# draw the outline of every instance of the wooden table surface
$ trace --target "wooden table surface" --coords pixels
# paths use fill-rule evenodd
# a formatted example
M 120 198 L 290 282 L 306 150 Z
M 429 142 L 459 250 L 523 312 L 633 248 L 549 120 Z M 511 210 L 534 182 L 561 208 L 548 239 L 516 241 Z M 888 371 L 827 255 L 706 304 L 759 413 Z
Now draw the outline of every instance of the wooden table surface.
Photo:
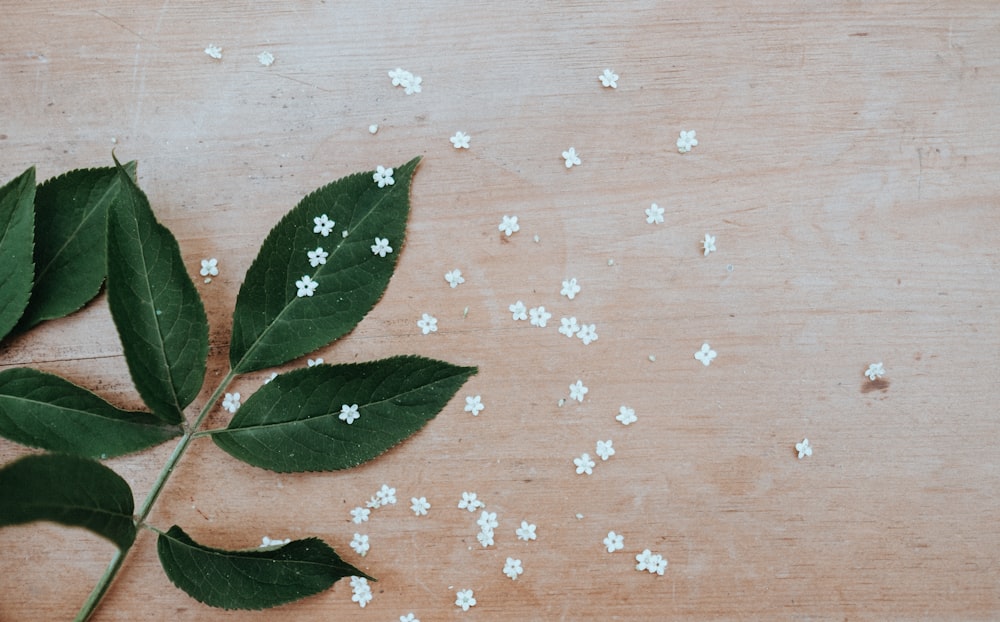
M 379 581 L 365 610 L 351 602 L 348 582 L 299 603 L 258 614 L 208 609 L 174 588 L 158 566 L 152 534 L 143 533 L 95 620 L 394 620 L 411 611 L 421 620 L 856 619 L 988 620 L 1000 617 L 999 433 L 1000 269 L 1000 6 L 995 2 L 482 2 L 384 3 L 349 1 L 8 2 L 0 29 L 0 172 L 5 182 L 35 164 L 39 181 L 71 169 L 133 159 L 157 217 L 174 232 L 195 278 L 202 258 L 218 257 L 221 274 L 208 285 L 196 280 L 212 325 L 209 376 L 194 413 L 225 373 L 232 308 L 244 273 L 269 228 L 308 191 L 346 174 L 424 156 L 414 181 L 408 239 L 385 298 L 351 335 L 313 355 L 338 363 L 412 352 L 480 369 L 432 424 L 396 450 L 357 470 L 328 474 L 278 475 L 243 465 L 204 440 L 193 444 L 150 519 L 161 529 L 177 523 L 199 541 L 222 548 L 253 547 L 263 537 L 322 537 Z M 71 619 L 104 569 L 113 547 L 87 532 L 37 524 L 3 530 L 1 620 Z M 0 369 L 28 365 L 62 375 L 125 407 L 139 407 L 103 296 L 80 312 L 0 345 Z M 143 497 L 173 446 L 107 462 Z M 479 546 L 475 516 L 456 507 L 464 491 L 474 491 L 499 518 L 495 547 Z M 396 488 L 399 502 L 358 527 L 349 518 L 384 482 Z M 617 453 L 588 476 L 575 474 L 573 459 L 611 438 Z M 545 329 L 512 320 L 507 306 L 519 300 L 554 313 Z M 595 325 L 599 339 L 587 346 L 556 331 L 567 315 Z M 647 547 L 670 560 L 663 577 L 635 571 L 635 555 Z M 407 96 L 386 74 L 398 66 L 422 77 L 422 92 Z M 362 559 L 347 546 L 356 531 L 370 535 L 371 551 Z M 578 378 L 590 389 L 583 402 L 558 405 Z M 680 130 L 696 130 L 699 145 L 684 155 L 675 146 Z M 250 395 L 271 370 L 238 378 L 235 389 Z M 501 572 L 507 557 L 521 559 L 525 572 L 513 583 Z M 507 239 L 497 229 L 503 215 L 518 215 L 521 230 Z M 439 332 L 423 336 L 415 323 L 426 312 L 438 317 Z M 523 519 L 537 525 L 537 541 L 520 542 L 514 534 Z M 608 554 L 601 541 L 611 529 L 624 536 L 624 549 Z M 477 418 L 463 410 L 465 396 L 479 394 L 486 408 Z M 706 368 L 692 355 L 707 341 L 719 356 Z M 468 587 L 479 603 L 465 614 L 452 603 Z M 9 461 L 30 451 L 0 440 L 0 461 Z M 663 224 L 647 224 L 644 210 L 655 202 L 665 209 Z M 603 88 L 598 77 L 606 67 L 621 75 L 616 89 Z M 425 518 L 408 510 L 411 496 L 433 504 Z M 572 145 L 583 163 L 568 170 L 560 154 Z M 467 282 L 452 290 L 442 275 L 460 268 Z M 874 384 L 863 373 L 880 360 L 888 373 Z M 614 419 L 625 404 L 639 419 L 627 428 Z M 568 277 L 582 286 L 573 301 L 559 294 Z M 806 436 L 815 452 L 800 461 L 793 446 Z M 448 142 L 457 130 L 472 136 L 468 151 Z M 716 235 L 717 253 L 701 254 L 704 234 Z M 221 61 L 204 54 L 209 43 L 223 48 Z M 209 424 L 224 426 L 227 414 L 216 408 Z M 267 68 L 256 57 L 266 49 L 276 60 Z

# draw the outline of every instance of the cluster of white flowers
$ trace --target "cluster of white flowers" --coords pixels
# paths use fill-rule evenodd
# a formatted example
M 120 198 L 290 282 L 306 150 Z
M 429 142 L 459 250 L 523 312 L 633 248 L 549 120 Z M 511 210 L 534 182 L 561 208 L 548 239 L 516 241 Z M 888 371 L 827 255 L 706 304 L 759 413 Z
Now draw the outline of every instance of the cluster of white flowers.
M 415 76 L 410 72 L 399 68 L 387 72 L 393 86 L 403 88 L 407 95 L 421 92 L 421 84 L 422 80 L 419 76 Z
M 367 580 L 366 578 L 353 576 L 350 580 L 352 591 L 352 601 L 358 603 L 361 608 L 364 608 L 372 599 L 372 592 Z
M 636 566 L 636 570 L 641 571 L 645 570 L 652 574 L 663 575 L 668 565 L 668 561 L 661 555 L 652 553 L 649 549 L 644 549 L 642 553 L 638 554 L 635 558 L 637 562 Z

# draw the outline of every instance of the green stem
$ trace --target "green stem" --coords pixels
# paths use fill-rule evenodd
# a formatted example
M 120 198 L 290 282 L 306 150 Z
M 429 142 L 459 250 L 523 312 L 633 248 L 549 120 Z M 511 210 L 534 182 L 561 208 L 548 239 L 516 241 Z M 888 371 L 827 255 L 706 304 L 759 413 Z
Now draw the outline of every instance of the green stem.
M 144 526 L 147 518 L 179 460 L 183 455 L 206 417 L 236 375 L 231 369 L 205 404 L 192 425 L 188 427 L 161 471 L 133 520 L 136 526 Z M 75 622 L 86 622 L 94 612 L 123 564 L 127 552 L 119 549 L 75 618 Z

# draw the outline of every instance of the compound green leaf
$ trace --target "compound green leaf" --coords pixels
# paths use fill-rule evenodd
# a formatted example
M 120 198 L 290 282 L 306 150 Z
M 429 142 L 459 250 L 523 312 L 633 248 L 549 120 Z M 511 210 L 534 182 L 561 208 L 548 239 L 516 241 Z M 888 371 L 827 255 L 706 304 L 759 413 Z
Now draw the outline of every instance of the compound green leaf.
M 110 207 L 108 217 L 108 247 L 107 290 L 109 307 L 121 340 L 126 360 L 134 383 L 142 399 L 157 416 L 170 423 L 180 423 L 184 408 L 198 395 L 204 379 L 208 348 L 208 326 L 203 304 L 182 260 L 178 244 L 172 233 L 155 219 L 146 197 L 123 167 L 117 166 L 120 189 Z
M 169 578 L 176 586 L 200 602 L 218 608 L 259 610 L 289 603 L 326 590 L 343 577 L 356 576 L 374 580 L 353 566 L 343 561 L 329 545 L 317 538 L 298 540 L 279 546 L 252 550 L 230 551 L 207 547 L 196 542 L 177 525 L 158 537 L 157 548 L 161 564 Z
M 119 190 L 117 171 L 114 167 L 73 170 L 37 186 L 34 202 L 36 228 L 39 233 L 35 240 L 34 255 L 35 269 L 32 296 L 18 326 L 26 329 L 43 321 L 62 317 L 76 311 L 98 294 L 106 273 L 106 240 L 108 207 Z M 134 161 L 124 165 L 127 171 L 134 177 L 136 165 Z
M 411 179 L 420 158 L 416 158 L 393 170 L 394 184 L 380 188 L 373 180 L 373 170 L 348 176 L 321 188 L 307 196 L 272 229 L 247 273 L 236 302 L 230 349 L 230 362 L 234 372 L 243 373 L 281 364 L 326 345 L 352 330 L 381 298 L 393 272 L 403 243 L 408 212 Z M 393 251 L 382 257 L 372 252 L 376 237 L 387 240 Z M 318 283 L 310 295 L 299 296 L 298 282 L 307 278 Z M 317 249 L 327 254 L 324 263 L 313 266 L 308 253 Z M 320 226 L 327 221 L 333 221 L 327 229 Z
M 34 270 L 32 254 L 34 226 L 35 171 L 33 167 L 0 188 L 0 340 L 8 334 L 22 316 L 31 294 Z
M 475 367 L 459 367 L 445 362 L 414 356 L 399 356 L 372 362 L 340 365 L 318 365 L 280 375 L 253 394 L 238 410 L 227 428 L 211 435 L 218 446 L 235 457 L 252 465 L 278 472 L 324 471 L 350 468 L 371 460 L 415 433 L 440 412 L 466 380 L 477 371 Z M 357 405 L 359 417 L 349 424 L 339 418 L 344 405 Z
M 118 409 L 91 392 L 57 376 L 28 368 L 15 368 L 0 372 L 0 435 L 12 441 L 49 450 L 94 458 L 103 459 L 133 452 L 157 445 L 182 433 L 180 425 L 164 423 L 151 414 Z
M 70 526 L 83 527 L 111 541 L 123 550 L 127 550 L 135 540 L 136 530 L 132 516 L 134 508 L 133 494 L 127 483 L 111 469 L 91 459 L 59 454 L 42 454 L 27 456 L 5 466 L 0 471 L 0 526 L 15 525 L 36 521 L 51 521 Z

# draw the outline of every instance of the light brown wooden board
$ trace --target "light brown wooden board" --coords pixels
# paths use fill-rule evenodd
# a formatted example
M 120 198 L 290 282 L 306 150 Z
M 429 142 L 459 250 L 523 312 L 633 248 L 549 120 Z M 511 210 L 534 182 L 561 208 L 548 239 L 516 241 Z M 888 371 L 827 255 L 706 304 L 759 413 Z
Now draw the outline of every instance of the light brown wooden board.
M 351 335 L 316 354 L 334 363 L 412 352 L 480 367 L 480 372 L 424 431 L 388 455 L 354 472 L 278 476 L 243 465 L 204 441 L 194 444 L 150 520 L 162 529 L 176 523 L 207 545 L 253 547 L 262 538 L 321 536 L 379 580 L 364 611 L 351 602 L 348 583 L 297 604 L 260 614 L 209 610 L 172 587 L 159 567 L 151 534 L 142 535 L 96 620 L 394 620 L 411 610 L 423 621 L 458 618 L 454 592 L 474 588 L 478 603 L 467 619 L 994 619 L 1000 615 L 997 410 L 1000 361 L 1000 199 L 1000 7 L 994 2 L 503 2 L 7 2 L 0 31 L 0 173 L 5 181 L 36 164 L 40 181 L 73 168 L 111 164 L 110 152 L 139 162 L 139 180 L 160 220 L 174 231 L 193 276 L 202 258 L 218 257 L 221 273 L 210 285 L 197 281 L 211 324 L 210 373 L 198 409 L 224 373 L 231 312 L 242 276 L 270 227 L 307 192 L 342 175 L 423 156 L 414 184 L 407 242 L 385 298 Z M 1 619 L 69 620 L 102 572 L 112 547 L 85 532 L 33 524 L 3 531 Z M 63 375 L 126 407 L 139 407 L 103 297 L 76 314 L 0 346 L 0 369 L 27 364 Z M 170 446 L 108 462 L 143 496 L 170 450 Z M 463 491 L 475 491 L 500 518 L 494 548 L 479 547 L 475 516 L 455 507 Z M 396 487 L 400 502 L 357 527 L 348 516 L 385 482 Z M 618 453 L 587 476 L 575 474 L 572 459 L 611 438 Z M 547 329 L 512 321 L 506 307 L 519 299 L 555 313 Z M 560 316 L 596 324 L 599 340 L 587 346 L 556 332 Z M 634 555 L 647 547 L 670 560 L 663 577 L 634 571 Z M 385 73 L 398 66 L 423 77 L 422 92 L 408 97 Z M 578 378 L 590 388 L 583 404 L 556 405 Z M 372 551 L 362 560 L 347 547 L 355 530 L 369 534 Z M 674 145 L 680 130 L 696 129 L 699 146 L 682 156 Z M 518 215 L 522 230 L 506 240 L 496 229 L 503 214 Z M 538 540 L 520 543 L 513 532 L 523 518 L 537 524 Z M 625 550 L 609 555 L 601 544 L 609 529 L 625 535 Z M 525 573 L 513 583 L 500 572 L 508 555 L 522 560 Z M 426 311 L 440 320 L 437 334 L 421 336 L 415 322 Z M 481 394 L 486 408 L 476 419 L 463 411 L 464 395 Z M 643 211 L 654 201 L 666 209 L 664 224 L 647 225 Z M 408 510 L 410 496 L 426 496 L 433 508 L 419 519 Z M 559 295 L 560 282 L 573 276 L 583 288 L 572 302 Z M 613 419 L 623 403 L 635 408 L 639 421 L 626 428 Z M 709 368 L 692 357 L 706 340 L 719 354 Z M 455 150 L 447 139 L 459 129 L 472 135 L 470 150 Z M 862 373 L 879 360 L 888 372 L 877 388 Z M 268 374 L 240 378 L 234 388 L 248 396 Z M 597 76 L 607 67 L 620 74 L 617 90 L 602 88 Z M 567 171 L 559 154 L 572 145 L 583 164 Z M 28 451 L 2 440 L 0 458 L 8 462 Z M 451 290 L 442 275 L 457 266 L 467 282 Z M 793 445 L 809 437 L 814 455 L 798 461 Z M 717 253 L 701 255 L 703 234 L 717 235 Z M 211 42 L 224 48 L 221 62 L 203 53 Z M 255 59 L 266 49 L 277 58 L 270 68 Z M 227 416 L 218 408 L 209 423 L 223 426 Z

